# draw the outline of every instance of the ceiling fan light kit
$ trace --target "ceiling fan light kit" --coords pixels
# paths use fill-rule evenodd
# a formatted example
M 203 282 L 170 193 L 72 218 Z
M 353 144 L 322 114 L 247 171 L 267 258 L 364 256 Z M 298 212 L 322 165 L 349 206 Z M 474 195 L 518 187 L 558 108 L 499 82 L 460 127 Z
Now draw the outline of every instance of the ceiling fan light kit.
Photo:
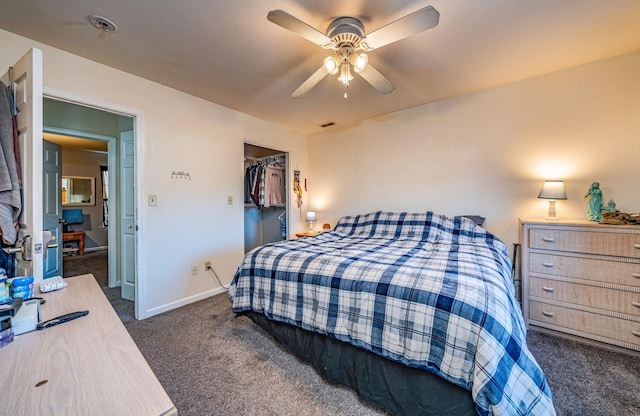
M 347 88 L 352 79 L 351 68 L 377 90 L 381 94 L 389 94 L 395 89 L 394 85 L 382 74 L 369 63 L 367 54 L 358 51 L 370 51 L 432 28 L 438 25 L 439 19 L 439 14 L 432 6 L 428 6 L 392 22 L 372 32 L 365 36 L 364 26 L 359 19 L 352 17 L 340 17 L 331 22 L 328 27 L 325 35 L 309 25 L 286 12 L 282 10 L 273 10 L 268 13 L 267 20 L 293 32 L 318 45 L 334 52 L 329 56 L 325 57 L 323 65 L 316 71 L 292 93 L 292 97 L 301 98 L 328 74 L 334 75 L 339 73 L 338 78 Z M 348 97 L 345 92 L 344 98 Z

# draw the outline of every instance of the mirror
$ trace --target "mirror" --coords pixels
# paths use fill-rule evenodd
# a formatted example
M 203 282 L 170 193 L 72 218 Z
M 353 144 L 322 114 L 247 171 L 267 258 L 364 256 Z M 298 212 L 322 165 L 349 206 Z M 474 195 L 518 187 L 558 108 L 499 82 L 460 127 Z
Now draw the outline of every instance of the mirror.
M 80 177 L 62 176 L 62 206 L 69 206 L 95 205 L 95 178 L 91 177 Z

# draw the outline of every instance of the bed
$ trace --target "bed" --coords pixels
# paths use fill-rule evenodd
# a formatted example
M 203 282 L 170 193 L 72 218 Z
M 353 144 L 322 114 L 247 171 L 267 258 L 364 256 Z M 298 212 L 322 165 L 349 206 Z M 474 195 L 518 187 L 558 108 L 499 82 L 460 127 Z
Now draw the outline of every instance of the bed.
M 248 316 L 294 353 L 310 363 L 327 378 L 353 387 L 363 399 L 378 405 L 392 414 L 515 415 L 555 415 L 552 396 L 544 374 L 526 346 L 526 330 L 511 278 L 511 263 L 506 245 L 486 230 L 464 217 L 448 217 L 431 212 L 421 213 L 375 212 L 341 218 L 334 230 L 317 236 L 269 244 L 255 249 L 245 255 L 228 290 L 234 314 Z

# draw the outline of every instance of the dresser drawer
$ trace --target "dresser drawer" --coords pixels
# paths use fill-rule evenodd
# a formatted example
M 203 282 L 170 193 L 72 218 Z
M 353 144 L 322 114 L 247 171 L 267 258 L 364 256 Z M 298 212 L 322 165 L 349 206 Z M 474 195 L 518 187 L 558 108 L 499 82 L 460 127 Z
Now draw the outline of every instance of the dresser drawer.
M 548 299 L 596 308 L 632 315 L 640 317 L 640 293 L 598 287 L 554 280 L 532 277 L 530 281 L 529 290 L 530 296 Z
M 544 274 L 556 276 L 561 276 L 632 286 L 640 286 L 640 263 L 628 263 L 617 261 L 604 260 L 580 257 L 565 256 L 553 254 L 541 253 L 535 253 L 531 252 L 529 258 L 529 269 L 530 273 Z
M 640 234 L 605 232 L 598 232 L 595 226 L 596 230 L 592 229 L 587 231 L 552 229 L 554 228 L 531 228 L 529 236 L 529 246 L 533 249 L 541 249 L 605 255 L 640 258 Z
M 640 350 L 640 322 L 631 321 L 574 309 L 534 301 L 530 301 L 530 320 L 539 322 L 547 325 L 539 325 L 557 329 L 566 328 L 581 336 L 602 341 L 601 337 L 619 342 L 611 342 L 619 345 Z M 536 322 L 532 322 L 535 326 Z M 624 345 L 626 343 L 631 345 Z

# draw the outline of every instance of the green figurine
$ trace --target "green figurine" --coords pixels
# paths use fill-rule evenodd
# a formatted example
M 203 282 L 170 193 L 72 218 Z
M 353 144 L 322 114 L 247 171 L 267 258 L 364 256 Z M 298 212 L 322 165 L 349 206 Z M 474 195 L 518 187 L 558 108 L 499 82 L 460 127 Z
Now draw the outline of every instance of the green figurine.
M 610 199 L 607 206 L 603 207 L 603 209 L 609 212 L 617 212 L 616 209 L 616 205 L 613 199 Z
M 590 221 L 602 222 L 602 201 L 603 195 L 598 182 L 593 182 L 590 188 L 585 195 L 585 198 L 590 196 L 587 212 L 587 216 Z

